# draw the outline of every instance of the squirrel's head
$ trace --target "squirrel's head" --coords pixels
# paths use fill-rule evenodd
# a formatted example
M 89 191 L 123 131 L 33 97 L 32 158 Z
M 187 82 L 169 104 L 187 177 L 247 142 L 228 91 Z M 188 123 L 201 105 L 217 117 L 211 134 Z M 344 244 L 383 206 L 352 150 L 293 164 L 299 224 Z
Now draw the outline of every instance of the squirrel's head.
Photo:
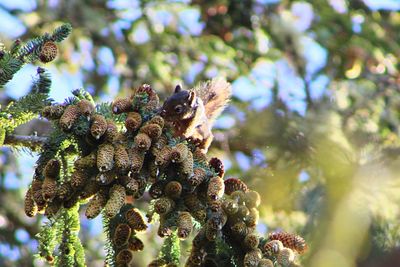
M 184 90 L 182 88 L 179 84 L 175 88 L 174 92 L 171 96 L 167 98 L 163 105 L 160 115 L 167 120 L 171 121 L 189 118 L 193 112 L 195 107 L 196 94 L 194 91 Z

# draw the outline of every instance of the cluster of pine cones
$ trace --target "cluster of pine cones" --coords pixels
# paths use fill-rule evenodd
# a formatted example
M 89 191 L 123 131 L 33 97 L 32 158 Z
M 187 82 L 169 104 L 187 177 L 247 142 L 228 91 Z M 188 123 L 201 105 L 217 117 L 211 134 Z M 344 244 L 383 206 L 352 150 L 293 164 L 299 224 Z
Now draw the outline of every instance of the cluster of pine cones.
M 260 195 L 255 191 L 249 190 L 245 183 L 236 178 L 228 178 L 221 184 L 217 186 L 220 190 L 217 198 L 209 198 L 209 203 L 208 207 L 211 211 L 205 226 L 201 229 L 193 240 L 191 254 L 186 264 L 187 267 L 198 266 L 205 266 L 204 262 L 209 266 L 217 266 L 219 265 L 207 256 L 207 247 L 209 242 L 213 242 L 218 238 L 229 237 L 230 241 L 236 243 L 240 248 L 243 254 L 243 266 L 248 267 L 273 267 L 275 262 L 284 267 L 292 267 L 299 266 L 296 262 L 296 254 L 302 254 L 308 249 L 304 239 L 299 236 L 292 234 L 283 232 L 270 234 L 268 240 L 263 239 L 255 232 L 259 217 L 259 213 L 257 208 L 260 204 Z M 214 196 L 209 193 L 209 197 Z
M 173 136 L 173 127 L 167 123 L 158 114 L 159 98 L 149 85 L 142 85 L 130 97 L 117 99 L 112 103 L 109 114 L 105 114 L 94 106 L 92 102 L 86 99 L 77 99 L 67 104 L 58 104 L 46 107 L 42 112 L 42 116 L 54 122 L 55 126 L 71 137 L 78 146 L 78 155 L 71 167 L 59 156 L 66 151 L 57 151 L 54 158 L 38 164 L 31 186 L 27 192 L 25 200 L 25 213 L 32 218 L 39 211 L 50 217 L 55 216 L 61 207 L 70 208 L 81 202 L 89 201 L 84 214 L 90 219 L 94 218 L 102 212 L 110 221 L 109 236 L 115 252 L 115 262 L 117 266 L 128 266 L 134 262 L 133 252 L 142 250 L 144 246 L 141 240 L 135 236 L 137 232 L 146 230 L 147 225 L 139 211 L 131 203 L 145 195 L 152 199 L 148 215 L 148 223 L 152 222 L 154 213 L 158 214 L 160 223 L 157 234 L 162 237 L 170 236 L 175 230 L 180 239 L 187 239 L 193 230 L 193 220 L 199 222 L 203 226 L 194 239 L 191 254 L 186 263 L 187 266 L 207 266 L 207 246 L 218 238 L 230 236 L 229 242 L 243 251 L 243 266 L 274 266 L 271 260 L 277 261 L 281 266 L 294 266 L 295 252 L 302 253 L 306 246 L 304 240 L 298 236 L 272 235 L 268 243 L 261 245 L 261 238 L 254 233 L 259 217 L 257 208 L 260 203 L 260 197 L 256 191 L 250 191 L 243 182 L 235 178 L 224 180 L 224 169 L 220 160 L 216 158 L 209 159 L 198 148 L 181 138 Z M 173 266 L 173 264 L 158 258 L 148 266 Z M 114 118 L 123 118 L 122 123 Z
M 112 237 L 112 241 L 116 257 L 115 258 L 116 266 L 128 266 L 133 260 L 133 252 L 143 250 L 144 246 L 143 242 L 136 236 L 136 233 L 144 231 L 147 229 L 147 225 L 139 210 L 134 207 L 130 204 L 126 204 L 120 209 L 119 216 L 115 216 L 111 221 L 110 228 L 110 236 Z
M 45 215 L 52 216 L 63 206 L 68 209 L 81 200 L 90 199 L 85 214 L 89 219 L 96 218 L 104 208 L 106 217 L 113 218 L 125 203 L 126 196 L 130 195 L 138 198 L 142 196 L 146 186 L 148 174 L 148 169 L 141 171 L 145 161 L 146 153 L 161 135 L 164 121 L 160 116 L 155 116 L 150 120 L 143 122 L 140 114 L 133 111 L 133 104 L 128 109 L 123 100 L 116 100 L 113 105 L 114 113 L 129 112 L 126 117 L 125 123 L 127 131 L 122 132 L 114 121 L 95 111 L 95 107 L 89 100 L 83 99 L 68 105 L 57 104 L 44 108 L 42 115 L 48 119 L 54 121 L 56 126 L 76 140 L 83 155 L 75 159 L 71 176 L 60 178 L 60 159 L 51 159 L 45 164 L 38 165 L 35 171 L 35 177 L 25 199 L 25 208 L 27 216 L 33 216 L 38 212 L 44 211 Z M 146 104 L 141 110 L 146 109 L 150 110 L 156 108 L 158 104 L 158 97 L 149 86 L 141 86 L 130 99 L 131 103 L 135 100 L 138 102 L 146 100 Z M 70 168 L 65 165 L 63 169 Z M 155 99 L 150 99 L 150 95 Z

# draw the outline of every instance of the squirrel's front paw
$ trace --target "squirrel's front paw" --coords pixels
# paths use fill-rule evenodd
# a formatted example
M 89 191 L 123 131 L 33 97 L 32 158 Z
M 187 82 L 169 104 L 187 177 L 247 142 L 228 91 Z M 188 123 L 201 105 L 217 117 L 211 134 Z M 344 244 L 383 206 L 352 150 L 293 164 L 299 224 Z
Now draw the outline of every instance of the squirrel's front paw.
M 202 141 L 201 139 L 197 138 L 190 137 L 188 138 L 187 139 L 188 142 L 193 144 L 193 145 L 197 146 L 201 145 Z

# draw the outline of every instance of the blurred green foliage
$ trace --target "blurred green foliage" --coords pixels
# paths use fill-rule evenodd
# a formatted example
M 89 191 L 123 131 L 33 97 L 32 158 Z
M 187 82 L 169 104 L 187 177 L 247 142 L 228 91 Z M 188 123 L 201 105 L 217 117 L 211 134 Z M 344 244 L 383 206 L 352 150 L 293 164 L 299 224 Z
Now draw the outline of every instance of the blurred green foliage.
M 373 11 L 361 0 L 350 1 L 342 0 L 280 1 L 270 4 L 255 0 L 169 1 L 72 1 L 37 1 L 37 6 L 29 12 L 0 5 L 3 10 L 20 19 L 29 30 L 20 39 L 25 39 L 48 32 L 61 22 L 70 22 L 74 30 L 70 38 L 60 45 L 58 59 L 53 63 L 62 71 L 83 74 L 83 86 L 98 98 L 110 99 L 117 93 L 124 94 L 132 87 L 146 82 L 167 96 L 178 82 L 191 86 L 197 82 L 219 75 L 236 82 L 242 78 L 246 78 L 247 84 L 236 84 L 235 98 L 223 117 L 234 120 L 233 126 L 217 128 L 211 153 L 225 159 L 229 166 L 227 176 L 239 176 L 251 187 L 259 191 L 263 197 L 261 210 L 262 219 L 269 231 L 281 228 L 287 231 L 296 231 L 304 235 L 311 249 L 305 258 L 304 266 L 394 266 L 392 262 L 400 262 L 400 188 L 399 165 L 400 145 L 399 134 L 400 80 L 398 59 L 400 55 L 400 13 L 393 11 Z M 25 229 L 32 237 L 37 232 L 39 219 L 27 219 L 23 214 L 22 192 L 26 189 L 6 190 L 4 180 L 7 172 L 15 172 L 15 161 L 8 151 L 3 151 L 0 169 L 0 223 L 0 242 L 19 247 L 22 257 L 14 261 L 0 255 L 0 266 L 32 266 L 32 252 L 14 237 L 16 229 Z M 142 237 L 146 245 L 144 252 L 139 253 L 138 266 L 143 266 L 158 253 L 155 244 L 161 243 L 152 228 L 151 233 Z M 99 252 L 98 237 L 83 233 L 83 240 L 90 266 L 97 266 L 103 256 Z M 320 96 L 313 95 L 321 78 L 327 79 L 326 88 Z M 259 97 L 269 97 L 268 104 L 255 109 L 254 102 Z M 244 99 L 243 95 L 252 94 L 251 87 L 258 93 L 255 97 Z M 11 100 L 5 92 L 0 92 L 4 104 Z M 288 73 L 280 73 L 279 64 L 287 65 Z M 31 125 L 29 129 L 16 129 L 28 134 L 36 128 Z M 294 104 L 300 105 L 304 110 L 293 108 Z M 297 81 L 285 85 L 286 79 Z M 316 47 L 326 52 L 317 54 Z M 9 47 L 12 39 L 4 43 Z

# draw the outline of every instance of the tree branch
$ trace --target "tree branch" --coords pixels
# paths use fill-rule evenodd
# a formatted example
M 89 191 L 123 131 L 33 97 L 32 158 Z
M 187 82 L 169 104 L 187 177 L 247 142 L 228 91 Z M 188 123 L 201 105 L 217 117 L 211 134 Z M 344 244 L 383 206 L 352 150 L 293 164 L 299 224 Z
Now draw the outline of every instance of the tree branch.
M 48 138 L 49 137 L 39 136 L 33 136 L 13 135 L 8 135 L 5 137 L 4 144 L 2 145 L 6 146 L 15 147 L 20 146 L 28 148 L 32 150 L 32 151 L 36 151 L 40 149 L 41 146 L 47 142 Z

